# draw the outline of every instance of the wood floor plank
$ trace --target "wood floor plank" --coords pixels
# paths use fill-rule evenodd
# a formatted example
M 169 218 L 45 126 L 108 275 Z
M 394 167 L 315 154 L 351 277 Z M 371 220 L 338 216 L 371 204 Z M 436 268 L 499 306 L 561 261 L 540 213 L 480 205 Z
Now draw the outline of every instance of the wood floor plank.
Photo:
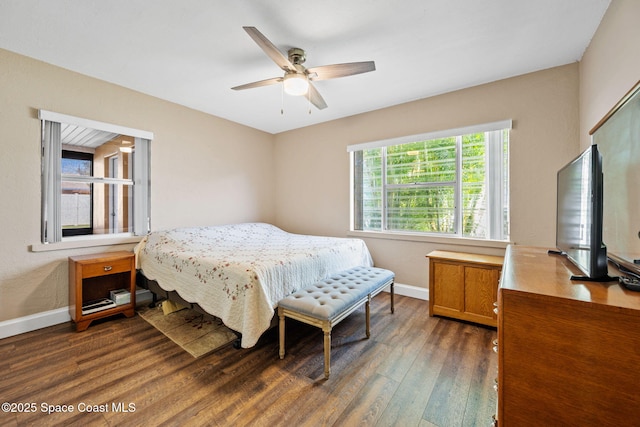
M 388 376 L 400 381 L 404 378 L 414 362 L 429 335 L 437 323 L 435 320 L 430 321 L 427 313 L 419 313 L 414 316 L 416 321 L 398 325 L 394 322 L 389 321 L 388 325 L 380 336 L 376 335 L 374 338 L 376 341 L 385 342 L 393 349 L 391 355 L 384 360 L 383 364 L 379 368 L 378 373 Z M 402 306 L 398 310 L 403 310 Z
M 429 322 L 436 324 L 426 336 L 420 351 L 382 416 L 378 425 L 417 425 L 423 418 L 423 413 L 435 387 L 441 370 L 445 363 L 451 347 L 457 340 L 461 325 L 437 318 L 429 318 Z
M 460 425 L 464 412 L 464 408 L 468 391 L 468 386 L 464 381 L 468 380 L 468 366 L 463 365 L 464 354 L 470 337 L 468 333 L 463 332 L 459 335 L 454 345 L 450 347 L 447 355 L 434 385 L 434 387 L 424 412 L 423 418 L 438 425 Z
M 495 410 L 495 393 L 492 388 L 496 365 L 490 342 L 496 331 L 442 318 L 430 318 L 426 312 L 427 302 L 396 295 L 396 312 L 390 314 L 389 294 L 381 293 L 371 303 L 371 339 L 364 337 L 364 310 L 358 310 L 333 329 L 331 378 L 324 380 L 322 332 L 317 328 L 287 320 L 287 353 L 283 360 L 278 359 L 278 329 L 267 331 L 254 348 L 237 350 L 229 346 L 196 360 L 139 317 L 118 317 L 94 323 L 85 331 L 77 333 L 71 323 L 55 326 L 0 340 L 0 396 L 7 402 L 28 402 L 74 405 L 74 413 L 60 412 L 48 415 L 39 410 L 34 413 L 0 413 L 0 425 L 15 426 L 43 425 L 114 426 L 164 425 L 217 426 L 274 426 L 411 425 L 448 427 L 487 425 Z M 102 412 L 82 412 L 77 410 L 79 404 L 106 406 L 110 410 Z M 133 411 L 123 411 L 131 403 Z
M 44 399 L 51 395 L 64 396 L 69 399 L 85 399 L 96 395 L 96 391 L 110 383 L 115 383 L 124 378 L 128 378 L 145 366 L 140 364 L 144 355 L 139 352 L 131 354 L 130 349 L 130 344 L 124 343 L 118 346 L 108 347 L 102 347 L 99 353 L 93 351 L 84 354 L 77 359 L 69 359 L 63 363 L 54 364 L 55 360 L 45 360 L 37 370 L 31 370 L 27 378 L 23 383 L 22 393 L 15 398 L 22 399 L 31 398 Z M 58 366 L 55 370 L 49 369 L 51 365 Z M 149 332 L 158 337 L 154 331 Z M 152 342 L 160 344 L 160 340 Z M 93 357 L 87 359 L 89 353 Z M 154 351 L 164 348 L 161 346 Z M 123 363 L 126 358 L 127 362 Z
M 470 396 L 475 395 L 478 391 L 472 388 L 472 380 L 476 365 L 475 361 L 479 359 L 486 359 L 492 356 L 486 348 L 490 341 L 490 336 L 483 332 L 487 330 L 475 326 L 465 325 L 466 326 L 454 345 L 450 347 L 448 356 L 439 374 L 434 388 L 424 413 L 424 419 L 438 425 L 463 425 L 467 406 Z
M 497 334 L 494 330 L 484 330 L 485 337 L 480 342 L 480 351 L 475 359 L 471 381 L 471 387 L 466 407 L 464 419 L 462 423 L 463 427 L 486 426 L 486 424 L 477 421 L 482 420 L 491 419 L 496 414 L 497 394 L 493 387 L 497 377 L 497 356 L 492 349 L 492 341 L 496 338 Z
M 374 375 L 364 386 L 361 393 L 358 394 L 345 409 L 338 418 L 335 423 L 336 425 L 353 426 L 374 426 L 387 406 L 391 398 L 399 386 L 399 383 L 393 379 L 382 375 Z

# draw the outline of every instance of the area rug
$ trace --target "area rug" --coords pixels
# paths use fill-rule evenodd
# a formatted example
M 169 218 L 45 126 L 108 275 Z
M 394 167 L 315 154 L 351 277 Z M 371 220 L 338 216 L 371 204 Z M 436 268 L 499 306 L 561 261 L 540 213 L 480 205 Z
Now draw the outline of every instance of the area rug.
M 214 319 L 208 316 L 204 316 L 196 311 L 188 308 L 184 308 L 165 315 L 160 307 L 154 308 L 143 308 L 138 310 L 138 314 L 146 321 L 190 354 L 195 358 L 202 357 L 234 341 L 238 337 L 230 329 L 223 325 L 219 319 Z

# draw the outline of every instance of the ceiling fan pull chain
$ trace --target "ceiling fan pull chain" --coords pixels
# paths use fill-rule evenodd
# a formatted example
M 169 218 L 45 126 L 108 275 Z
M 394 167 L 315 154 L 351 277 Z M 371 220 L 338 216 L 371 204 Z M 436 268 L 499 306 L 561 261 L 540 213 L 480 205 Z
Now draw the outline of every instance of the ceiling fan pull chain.
M 308 114 L 311 115 L 311 102 L 310 87 L 307 91 L 308 107 Z M 306 74 L 307 82 L 309 82 L 309 78 Z
M 284 115 L 284 84 L 282 84 L 281 87 L 281 115 Z

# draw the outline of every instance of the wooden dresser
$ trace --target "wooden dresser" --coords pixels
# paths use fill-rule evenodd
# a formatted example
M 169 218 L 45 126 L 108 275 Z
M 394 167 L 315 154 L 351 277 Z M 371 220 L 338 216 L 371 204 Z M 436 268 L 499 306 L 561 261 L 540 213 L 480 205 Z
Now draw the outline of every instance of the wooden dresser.
M 604 283 L 573 281 L 569 279 L 572 274 L 579 274 L 579 270 L 564 257 L 548 254 L 545 248 L 510 246 L 506 253 L 498 296 L 498 426 L 623 426 L 640 425 L 640 294 L 623 289 L 617 281 Z M 610 263 L 609 275 L 619 274 Z

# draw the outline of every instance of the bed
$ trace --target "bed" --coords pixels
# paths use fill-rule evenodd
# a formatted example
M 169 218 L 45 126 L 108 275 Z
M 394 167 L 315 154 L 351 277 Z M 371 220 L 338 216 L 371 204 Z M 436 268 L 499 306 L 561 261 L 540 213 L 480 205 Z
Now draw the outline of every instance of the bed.
M 207 313 L 221 319 L 225 325 L 240 335 L 240 346 L 246 348 L 254 346 L 259 338 L 271 325 L 277 303 L 287 295 L 318 281 L 331 274 L 357 266 L 372 266 L 373 262 L 366 244 L 361 239 L 314 236 L 289 233 L 270 224 L 262 223 L 245 223 L 219 226 L 183 228 L 151 232 L 135 248 L 137 270 L 149 281 L 156 282 L 159 287 L 168 293 L 176 293 L 183 300 L 197 305 Z

